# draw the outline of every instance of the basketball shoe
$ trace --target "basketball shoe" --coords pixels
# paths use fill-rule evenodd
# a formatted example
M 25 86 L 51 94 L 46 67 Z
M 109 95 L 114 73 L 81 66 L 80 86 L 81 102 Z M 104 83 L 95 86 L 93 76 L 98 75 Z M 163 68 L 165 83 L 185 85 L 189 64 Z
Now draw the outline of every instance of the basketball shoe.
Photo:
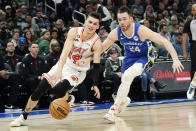
M 193 99 L 195 93 L 195 89 L 196 87 L 191 84 L 190 84 L 189 88 L 187 92 L 187 97 L 189 100 Z
M 10 127 L 17 127 L 25 125 L 25 120 L 23 115 L 21 114 L 20 116 L 10 123 Z
M 126 109 L 127 106 L 131 101 L 129 97 L 126 97 L 124 101 L 119 105 L 121 106 L 113 105 L 111 106 L 108 112 L 104 117 L 104 119 L 109 120 L 107 121 L 115 122 L 116 117 L 122 112 Z
M 74 95 L 69 95 L 68 100 L 67 100 L 70 107 L 73 108 L 78 106 L 75 104 L 74 105 L 75 99 Z

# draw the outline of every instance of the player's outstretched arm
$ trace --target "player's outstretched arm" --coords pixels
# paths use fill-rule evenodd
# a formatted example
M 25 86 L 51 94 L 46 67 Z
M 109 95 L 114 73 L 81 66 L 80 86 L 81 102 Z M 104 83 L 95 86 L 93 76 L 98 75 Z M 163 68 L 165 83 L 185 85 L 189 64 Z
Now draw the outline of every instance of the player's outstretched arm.
M 104 41 L 102 45 L 102 53 L 110 47 L 114 42 L 118 40 L 117 29 L 116 27 L 115 29 L 114 29 L 110 32 L 108 36 Z
M 142 25 L 143 26 L 140 26 L 138 33 L 140 37 L 143 41 L 147 39 L 148 39 L 156 43 L 157 44 L 163 45 L 170 54 L 172 58 L 173 62 L 172 69 L 173 67 L 173 72 L 182 72 L 182 71 L 184 68 L 180 61 L 179 60 L 176 52 L 172 44 L 170 43 L 172 42 L 170 42 L 159 34 L 155 32 L 154 32 L 148 28 Z
M 58 62 L 58 66 L 57 70 L 53 76 L 51 76 L 51 79 L 55 81 L 59 80 L 58 79 L 62 80 L 62 71 L 63 67 L 66 62 L 68 55 L 73 45 L 76 33 L 76 29 L 74 28 L 73 28 L 69 30 L 66 41 L 65 41 L 64 45 L 60 58 Z

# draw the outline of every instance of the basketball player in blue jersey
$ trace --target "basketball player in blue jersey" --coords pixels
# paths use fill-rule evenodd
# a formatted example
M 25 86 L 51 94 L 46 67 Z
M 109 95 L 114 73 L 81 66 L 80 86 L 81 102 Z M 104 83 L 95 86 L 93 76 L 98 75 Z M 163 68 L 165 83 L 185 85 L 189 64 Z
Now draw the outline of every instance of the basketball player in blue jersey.
M 149 41 L 152 41 L 165 47 L 172 57 L 173 63 L 172 67 L 174 72 L 176 71 L 181 72 L 184 67 L 183 66 L 179 60 L 176 52 L 172 45 L 169 41 L 162 37 L 157 33 L 154 32 L 148 28 L 144 26 L 137 23 L 134 23 L 132 15 L 128 7 L 124 6 L 122 6 L 118 11 L 117 16 L 118 22 L 119 24 L 116 29 L 112 30 L 109 34 L 107 38 L 103 43 L 103 51 L 109 48 L 115 41 L 119 40 L 120 42 L 123 46 L 125 51 L 124 56 L 124 58 L 121 71 L 122 73 L 121 84 L 118 90 L 116 99 L 114 103 L 110 108 L 108 112 L 104 117 L 104 119 L 114 122 L 116 117 L 119 113 L 123 111 L 130 102 L 130 98 L 128 97 L 127 96 L 129 92 L 130 86 L 134 78 L 142 74 L 142 72 L 146 70 L 146 67 L 149 62 L 149 57 L 148 59 L 149 51 Z

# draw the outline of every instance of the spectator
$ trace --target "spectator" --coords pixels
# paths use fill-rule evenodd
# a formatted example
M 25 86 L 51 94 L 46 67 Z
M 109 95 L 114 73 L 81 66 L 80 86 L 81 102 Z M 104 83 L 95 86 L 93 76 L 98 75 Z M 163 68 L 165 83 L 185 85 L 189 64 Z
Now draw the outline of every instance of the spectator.
M 55 23 L 57 19 L 55 12 L 53 12 L 53 11 L 49 13 L 49 18 L 48 19 L 50 24 L 51 22 L 51 26 L 54 27 L 55 25 Z
M 133 6 L 133 15 L 134 21 L 139 22 L 141 20 L 142 20 L 143 17 L 141 17 L 143 16 L 139 14 L 139 11 L 137 6 Z
M 109 56 L 111 57 L 107 58 L 105 65 L 105 80 L 111 80 L 113 83 L 113 92 L 115 96 L 117 93 L 118 88 L 121 82 L 121 70 L 122 60 L 120 60 L 118 56 L 119 56 L 119 54 L 117 48 L 113 47 L 109 50 Z
M 42 79 L 41 74 L 45 72 L 44 67 L 45 67 L 44 62 L 44 61 L 39 55 L 38 57 L 38 53 L 39 49 L 38 44 L 33 42 L 29 46 L 29 51 L 30 53 L 26 55 L 25 56 L 22 60 L 22 77 L 23 75 L 25 79 L 24 84 L 27 88 L 27 91 L 28 95 L 32 94 L 32 93 L 37 86 L 40 80 Z
M 62 19 L 58 19 L 56 22 L 55 26 L 58 31 L 58 38 L 57 39 L 61 47 L 62 49 L 63 47 L 63 43 L 64 45 L 65 38 L 64 34 L 66 33 L 67 29 L 65 27 Z
M 7 54 L 4 56 L 4 62 L 8 64 L 10 66 L 12 70 L 10 71 L 15 71 L 15 67 L 18 62 L 21 62 L 22 58 L 22 57 L 15 54 L 14 51 L 15 53 L 15 48 L 13 43 L 12 42 L 8 42 L 6 48 L 7 49 L 5 49 Z
M 21 9 L 17 9 L 16 11 L 16 15 L 14 20 L 14 24 L 15 26 L 14 27 L 20 30 L 21 30 L 23 21 L 24 21 L 22 18 L 22 10 Z
M 18 8 L 18 5 L 16 1 L 12 1 L 11 4 L 12 12 L 12 16 L 15 16 L 17 8 Z
M 167 25 L 163 24 L 164 25 L 160 25 L 160 35 L 170 41 L 171 40 L 171 36 L 169 35 L 168 37 L 168 29 Z M 156 49 L 159 56 L 167 57 L 168 56 L 168 52 L 166 50 L 163 46 L 159 45 L 156 44 Z
M 32 24 L 38 25 L 39 29 L 43 27 L 44 23 L 44 21 L 42 17 L 41 18 L 41 13 L 42 12 L 38 11 L 36 12 L 36 16 L 32 18 Z
M 6 21 L 6 12 L 1 10 L 0 13 L 0 22 L 5 21 Z
M 32 16 L 30 15 L 26 15 L 25 22 L 22 23 L 21 27 L 22 31 L 24 28 L 32 28 L 34 31 L 35 32 L 38 34 L 39 34 L 40 30 L 38 25 L 33 23 L 32 22 Z
M 20 37 L 17 42 L 17 45 L 15 50 L 15 54 L 16 54 L 23 57 L 28 53 L 28 46 L 26 44 L 26 39 L 24 37 Z
M 2 46 L 5 46 L 5 41 L 7 41 L 8 37 L 7 39 L 6 28 L 6 22 L 2 21 L 1 23 L 0 21 L 0 41 L 2 44 Z
M 177 32 L 178 28 L 178 19 L 176 15 L 174 15 L 176 14 L 172 15 L 171 19 L 171 23 L 168 28 L 168 30 L 171 35 L 171 36 L 175 33 L 173 32 Z
M 179 56 L 183 56 L 182 43 L 182 33 L 176 32 L 174 34 L 174 41 L 173 39 L 172 43 L 178 55 Z
M 49 31 L 51 30 L 51 24 L 48 22 L 46 22 L 46 24 L 45 22 L 43 26 L 44 30 L 45 30 L 45 29 Z
M 33 40 L 31 31 L 28 29 L 28 30 L 24 32 L 24 37 L 26 40 L 26 45 L 29 46 L 32 42 Z
M 107 32 L 105 27 L 103 26 L 101 26 L 99 30 L 98 36 L 99 34 L 100 39 L 102 42 L 107 38 L 108 34 L 108 32 Z
M 143 21 L 143 25 L 147 27 L 156 32 L 155 28 L 152 26 L 150 24 L 149 20 L 144 19 L 146 20 Z
M 101 14 L 101 19 L 100 26 L 105 26 L 105 27 L 108 33 L 109 31 L 110 33 L 110 25 L 112 21 L 112 18 L 110 13 L 106 7 L 100 4 L 99 4 L 97 0 L 91 0 L 90 3 L 91 1 L 91 6 L 93 10 L 94 11 L 95 11 Z
M 162 14 L 163 14 L 163 19 L 165 19 L 166 23 L 166 25 L 169 25 L 170 23 L 170 19 L 169 12 L 166 10 L 164 10 Z
M 10 43 L 11 41 L 14 45 L 15 48 L 17 46 L 17 42 L 20 35 L 21 34 L 17 31 L 16 31 L 12 33 L 12 38 L 10 39 Z
M 52 39 L 59 41 L 57 40 L 58 36 L 58 31 L 55 29 L 54 28 L 51 32 L 51 40 L 54 40 Z
M 50 43 L 50 53 L 46 55 L 45 60 L 46 66 L 45 70 L 46 68 L 46 72 L 48 72 L 52 67 L 53 66 L 56 64 L 60 56 L 61 50 L 60 46 L 57 40 L 53 39 L 52 39 Z
M 22 5 L 21 7 L 22 19 L 25 20 L 26 18 L 27 12 L 28 14 L 28 9 L 27 5 Z
M 12 9 L 10 5 L 6 5 L 5 8 L 6 15 L 6 19 L 11 18 L 15 17 L 13 16 L 12 15 Z
M 137 8 L 139 12 L 139 15 L 142 15 L 144 12 L 144 8 L 142 4 L 142 1 L 140 0 L 134 0 L 134 4 L 132 5 L 132 9 L 135 8 Z
M 5 62 L 8 66 L 7 69 L 9 70 L 8 73 L 9 76 L 7 80 L 6 81 L 6 85 L 11 87 L 7 89 L 9 90 L 7 90 L 5 91 L 9 93 L 9 94 L 6 99 L 7 99 L 6 108 L 18 108 L 14 106 L 16 106 L 17 98 L 19 94 L 19 90 L 18 86 L 21 79 L 20 80 L 20 75 L 16 73 L 13 72 L 15 72 L 16 64 L 21 61 L 22 58 L 19 56 L 14 54 L 14 52 L 15 48 L 13 43 L 12 42 L 8 42 L 6 48 L 6 52 L 8 53 L 4 56 L 3 60 L 4 58 L 4 64 Z
M 5 28 L 6 34 L 8 39 L 12 38 L 13 34 L 14 24 L 14 20 L 13 22 L 12 18 L 8 18 L 10 19 L 7 19 L 7 25 L 6 30 Z
M 40 37 L 37 41 L 38 46 L 39 44 L 39 51 L 38 55 L 42 55 L 43 56 L 48 54 L 49 53 L 49 49 L 50 41 L 49 43 L 50 37 L 50 32 L 47 30 L 43 31 L 41 33 L 41 39 Z

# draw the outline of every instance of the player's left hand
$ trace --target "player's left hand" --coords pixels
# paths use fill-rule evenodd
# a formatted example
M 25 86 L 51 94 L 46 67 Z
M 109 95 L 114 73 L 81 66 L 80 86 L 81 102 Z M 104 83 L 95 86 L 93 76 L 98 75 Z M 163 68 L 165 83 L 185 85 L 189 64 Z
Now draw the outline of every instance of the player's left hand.
M 183 72 L 181 71 L 185 68 L 184 67 L 179 60 L 175 60 L 174 62 L 173 60 L 173 66 L 172 64 L 173 72 L 177 72 L 175 71 L 179 72 Z
M 92 86 L 91 89 L 92 90 L 96 91 L 95 92 L 94 97 L 95 95 L 97 99 L 100 99 L 100 92 L 97 86 Z

